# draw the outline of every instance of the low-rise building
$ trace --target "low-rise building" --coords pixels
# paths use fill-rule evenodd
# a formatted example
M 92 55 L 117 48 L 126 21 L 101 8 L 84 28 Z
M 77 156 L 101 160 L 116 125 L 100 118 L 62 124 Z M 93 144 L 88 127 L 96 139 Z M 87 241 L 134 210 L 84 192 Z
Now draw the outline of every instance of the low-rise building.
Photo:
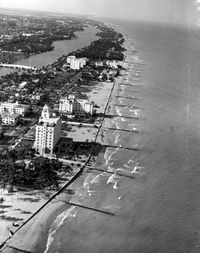
M 106 63 L 106 65 L 112 68 L 117 69 L 118 67 L 118 62 L 114 60 L 107 60 Z
M 70 55 L 72 56 L 68 56 L 67 59 L 67 63 L 70 64 L 71 62 L 72 61 L 76 59 L 76 56 Z
M 98 60 L 100 61 L 95 61 L 94 64 L 96 67 L 104 67 L 102 66 L 107 67 L 109 67 L 114 69 L 118 69 L 118 67 L 119 61 L 113 60 L 106 60 L 102 61 Z
M 18 121 L 20 117 L 20 115 L 15 113 L 2 113 L 1 115 L 1 119 L 2 125 L 9 125 L 14 126 Z
M 53 153 L 55 146 L 59 140 L 61 135 L 61 119 L 55 115 L 51 114 L 49 108 L 46 104 L 43 108 L 41 116 L 37 125 L 36 126 L 36 132 L 35 137 L 34 148 L 42 155 L 46 153 L 48 153 L 53 154 Z
M 73 95 L 68 95 L 70 96 L 60 99 L 59 107 L 59 111 L 62 113 L 69 114 L 84 114 L 88 113 L 92 115 L 94 111 L 94 102 L 89 102 L 88 100 L 78 99 Z
M 31 99 L 34 100 L 39 101 L 41 99 L 41 95 L 37 94 L 33 94 L 32 96 L 31 94 Z
M 27 105 L 17 103 L 19 102 L 13 103 L 5 102 L 0 104 L 0 114 L 4 113 L 17 114 L 24 116 L 25 113 L 29 110 L 29 106 Z

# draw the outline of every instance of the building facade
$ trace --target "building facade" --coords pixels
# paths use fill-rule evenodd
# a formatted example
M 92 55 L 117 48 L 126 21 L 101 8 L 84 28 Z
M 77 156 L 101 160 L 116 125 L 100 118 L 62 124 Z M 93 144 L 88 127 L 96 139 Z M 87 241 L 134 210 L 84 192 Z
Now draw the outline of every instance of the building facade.
M 2 125 L 9 125 L 14 126 L 18 121 L 20 117 L 20 115 L 15 113 L 1 113 L 1 119 Z
M 43 108 L 41 116 L 37 125 L 36 126 L 36 132 L 35 137 L 34 148 L 42 155 L 46 153 L 47 154 L 53 154 L 54 149 L 56 144 L 60 138 L 61 132 L 61 119 L 52 115 L 51 114 L 48 106 L 46 104 Z
M 17 114 L 24 116 L 27 111 L 29 110 L 29 106 L 27 105 L 19 104 L 18 102 L 14 103 L 5 102 L 0 104 L 0 114 L 4 113 Z
M 88 100 L 78 99 L 73 95 L 68 95 L 70 96 L 60 99 L 59 107 L 59 111 L 62 113 L 69 114 L 77 114 L 75 115 L 88 114 L 92 115 L 94 111 L 94 102 L 89 102 Z
M 76 56 L 68 56 L 67 59 L 67 64 L 69 64 L 70 69 L 77 70 L 79 70 L 85 66 L 87 62 L 87 58 L 76 58 Z

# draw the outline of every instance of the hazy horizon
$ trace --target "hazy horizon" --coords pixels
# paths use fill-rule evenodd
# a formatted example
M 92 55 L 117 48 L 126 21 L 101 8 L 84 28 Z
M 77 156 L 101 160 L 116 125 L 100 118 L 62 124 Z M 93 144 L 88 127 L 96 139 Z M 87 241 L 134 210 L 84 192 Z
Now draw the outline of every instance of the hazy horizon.
M 74 1 L 66 0 L 28 0 L 0 0 L 0 8 L 24 9 L 40 11 L 55 12 L 77 14 L 94 16 L 101 17 L 122 18 L 154 22 L 163 23 L 181 23 L 189 25 L 193 24 L 198 22 L 198 13 L 200 9 L 200 0 L 190 0 L 192 1 L 184 0 L 123 0 L 125 1 L 117 0 L 72 0 Z

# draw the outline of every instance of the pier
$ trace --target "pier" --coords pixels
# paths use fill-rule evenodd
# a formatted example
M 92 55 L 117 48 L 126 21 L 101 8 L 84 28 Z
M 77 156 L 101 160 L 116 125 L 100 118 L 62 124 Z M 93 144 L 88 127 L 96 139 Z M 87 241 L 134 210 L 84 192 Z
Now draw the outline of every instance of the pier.
M 134 87 L 136 85 L 130 84 L 119 83 L 119 87 L 120 85 L 123 86 L 129 86 Z
M 57 198 L 57 200 L 63 202 L 72 206 L 74 206 L 89 210 L 105 214 L 109 215 L 114 216 L 114 213 L 112 213 L 108 211 L 98 209 L 94 208 L 79 204 L 70 202 L 63 200 Z
M 113 106 L 119 107 L 130 108 L 135 109 L 139 109 L 139 107 L 135 106 L 130 106 L 117 104 L 110 104 Z
M 89 169 L 88 173 L 90 170 L 100 171 L 98 172 L 102 172 L 105 173 L 103 172 L 110 174 L 119 176 L 128 178 L 133 179 L 135 179 L 135 176 L 129 175 L 124 174 L 117 171 L 116 172 L 104 170 L 93 167 L 91 167 L 87 166 L 88 170 Z
M 129 90 L 121 89 L 117 89 L 117 91 L 121 92 L 125 91 L 124 92 L 134 93 L 138 93 L 138 91 Z
M 139 87 L 141 85 L 135 84 L 130 84 L 126 83 L 128 84 L 124 83 L 119 83 L 118 86 L 124 86 L 135 87 Z
M 118 96 L 115 95 L 114 97 L 119 98 L 130 99 L 134 100 L 138 100 L 138 98 L 132 97 L 126 97 L 120 96 L 116 95 Z
M 16 251 L 26 253 L 35 253 L 33 252 L 32 252 L 22 249 L 9 245 L 6 245 L 6 247 Z
M 121 145 L 118 146 L 114 145 L 102 145 L 107 148 L 109 147 L 113 148 L 117 148 L 126 150 L 139 151 L 139 148 L 137 147 L 124 147 Z
M 103 127 L 103 129 L 108 130 L 120 131 L 127 132 L 139 133 L 139 131 L 137 130 L 130 130 L 122 129 L 107 127 Z
M 139 117 L 133 117 L 127 116 L 113 115 L 107 115 L 105 116 L 115 117 L 127 119 L 130 119 L 139 120 Z

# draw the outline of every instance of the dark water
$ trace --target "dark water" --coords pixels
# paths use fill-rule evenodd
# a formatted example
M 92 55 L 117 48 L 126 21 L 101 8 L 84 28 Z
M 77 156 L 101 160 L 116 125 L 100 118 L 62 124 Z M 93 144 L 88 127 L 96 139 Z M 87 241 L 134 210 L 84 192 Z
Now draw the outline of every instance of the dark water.
M 60 218 L 64 218 L 53 234 L 54 240 L 48 252 L 93 252 L 119 253 L 123 252 L 138 253 L 190 253 L 199 252 L 200 242 L 200 110 L 200 34 L 198 30 L 180 27 L 161 26 L 150 24 L 121 22 L 120 26 L 123 30 L 133 41 L 134 45 L 138 51 L 138 56 L 143 62 L 133 59 L 129 72 L 123 79 L 123 83 L 138 84 L 137 87 L 126 87 L 121 94 L 129 96 L 135 91 L 135 96 L 139 99 L 135 102 L 126 100 L 116 101 L 130 106 L 134 104 L 139 107 L 140 119 L 137 121 L 119 118 L 112 122 L 123 128 L 130 129 L 134 126 L 139 130 L 140 134 L 114 132 L 110 137 L 110 142 L 114 144 L 140 147 L 139 151 L 132 151 L 108 149 L 105 156 L 107 162 L 103 168 L 116 170 L 120 168 L 125 173 L 130 173 L 138 169 L 134 179 L 119 177 L 112 178 L 107 174 L 100 174 L 92 173 L 86 178 L 84 187 L 79 187 L 76 201 L 97 208 L 107 210 L 114 213 L 113 217 L 78 209 L 71 209 L 62 214 Z M 121 109 L 117 111 L 124 116 L 135 115 L 129 108 Z M 139 73 L 139 79 L 135 78 L 135 73 Z
M 134 252 L 199 252 L 200 204 L 199 198 L 200 184 L 200 160 L 199 156 L 200 136 L 200 112 L 199 114 L 200 101 L 199 97 L 200 87 L 199 83 L 200 79 L 199 68 L 200 70 L 200 48 L 199 31 L 174 27 L 157 26 L 141 24 L 136 24 L 131 27 L 127 25 L 124 27 L 128 34 L 132 34 L 136 47 L 139 52 L 140 58 L 145 62 L 144 77 L 144 86 L 140 93 L 143 104 L 143 109 L 141 119 L 141 135 L 138 141 L 142 148 L 139 155 L 145 176 L 145 180 L 143 183 L 143 188 L 136 199 L 135 208 L 135 222 L 132 218 L 130 232 L 136 241 L 131 246 Z

